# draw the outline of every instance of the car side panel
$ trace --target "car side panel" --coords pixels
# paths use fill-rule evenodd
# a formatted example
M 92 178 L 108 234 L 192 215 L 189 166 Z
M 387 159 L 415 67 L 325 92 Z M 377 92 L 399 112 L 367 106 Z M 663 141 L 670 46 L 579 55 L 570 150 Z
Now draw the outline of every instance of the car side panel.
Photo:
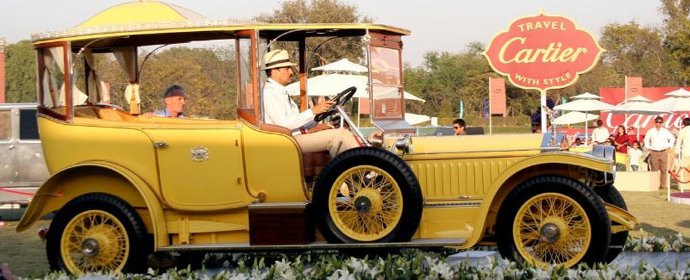
M 162 195 L 167 204 L 177 209 L 196 210 L 215 210 L 242 207 L 247 206 L 252 200 L 245 190 L 241 148 L 240 129 L 236 127 L 196 127 L 155 128 L 145 129 L 153 142 L 151 146 L 156 146 L 157 165 L 160 175 L 160 186 Z
M 245 125 L 243 129 L 244 157 L 246 172 L 247 183 L 250 193 L 257 195 L 262 194 L 266 196 L 264 202 L 304 202 L 306 198 L 302 173 L 302 164 L 298 146 L 292 137 L 281 133 L 261 131 L 250 125 Z

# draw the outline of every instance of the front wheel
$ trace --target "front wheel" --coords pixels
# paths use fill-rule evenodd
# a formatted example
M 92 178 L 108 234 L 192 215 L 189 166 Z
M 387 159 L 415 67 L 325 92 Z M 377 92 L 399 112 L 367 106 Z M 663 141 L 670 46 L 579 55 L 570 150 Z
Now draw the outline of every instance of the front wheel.
M 379 242 L 400 242 L 409 241 L 417 229 L 421 218 L 422 206 L 422 196 L 418 181 L 407 164 L 394 154 L 378 148 L 362 147 L 345 151 L 330 162 L 319 176 L 313 195 L 314 213 L 316 224 L 327 241 L 334 243 Z
M 498 249 L 502 256 L 513 260 L 517 258 L 541 267 L 553 264 L 571 267 L 581 262 L 591 264 L 604 261 L 610 241 L 610 222 L 602 200 L 591 190 L 578 182 L 568 178 L 553 176 L 546 176 L 528 180 L 510 193 L 499 211 L 496 227 Z
M 132 208 L 125 201 L 107 194 L 95 193 L 77 197 L 62 208 L 52 221 L 47 238 L 47 255 L 52 270 L 64 270 L 75 275 L 81 275 L 91 272 L 101 272 L 105 273 L 120 272 L 140 272 L 144 270 L 148 252 L 146 244 L 146 233 L 143 223 Z

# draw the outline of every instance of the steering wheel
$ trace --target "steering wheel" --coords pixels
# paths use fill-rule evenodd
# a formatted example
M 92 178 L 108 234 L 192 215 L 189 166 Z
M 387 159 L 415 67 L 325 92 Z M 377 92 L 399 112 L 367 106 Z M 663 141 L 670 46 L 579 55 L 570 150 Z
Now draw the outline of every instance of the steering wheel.
M 336 95 L 333 100 L 335 103 L 327 111 L 318 114 L 314 116 L 314 121 L 319 122 L 323 120 L 335 112 L 336 112 L 336 107 L 342 106 L 348 102 L 353 96 L 357 89 L 354 85 L 353 87 L 348 88 L 341 92 Z

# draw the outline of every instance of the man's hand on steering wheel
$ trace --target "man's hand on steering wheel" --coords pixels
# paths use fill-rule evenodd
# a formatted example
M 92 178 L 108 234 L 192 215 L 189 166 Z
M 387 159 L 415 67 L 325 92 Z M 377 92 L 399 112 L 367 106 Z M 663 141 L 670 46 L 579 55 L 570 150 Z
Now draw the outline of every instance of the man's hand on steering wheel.
M 335 103 L 335 102 L 330 100 L 328 101 L 321 102 L 312 107 L 311 109 L 314 115 L 317 115 L 325 112 L 329 110 Z
M 317 106 L 323 103 L 330 102 L 331 106 L 330 106 L 324 111 L 317 113 L 316 111 L 312 111 L 315 113 L 314 121 L 319 122 L 323 120 L 330 115 L 336 112 L 336 106 L 342 106 L 350 100 L 353 96 L 357 89 L 357 88 L 353 86 L 344 90 L 335 96 L 332 101 L 328 101 L 317 104 Z

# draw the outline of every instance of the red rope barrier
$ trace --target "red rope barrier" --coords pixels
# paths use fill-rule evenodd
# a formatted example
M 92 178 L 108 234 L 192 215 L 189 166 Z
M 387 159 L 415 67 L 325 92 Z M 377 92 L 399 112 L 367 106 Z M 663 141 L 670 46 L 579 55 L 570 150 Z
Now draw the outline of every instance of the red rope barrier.
M 4 191 L 5 192 L 17 194 L 27 196 L 34 196 L 34 193 L 18 191 L 7 188 L 1 188 L 0 186 L 0 191 Z
M 690 174 L 690 169 L 689 169 L 686 167 L 682 167 L 676 172 L 669 170 L 668 172 L 671 176 L 673 179 L 679 183 L 685 184 L 686 183 L 690 183 L 690 177 L 689 180 L 687 181 L 681 181 L 679 177 L 679 172 L 680 174 L 681 169 L 684 170 Z

